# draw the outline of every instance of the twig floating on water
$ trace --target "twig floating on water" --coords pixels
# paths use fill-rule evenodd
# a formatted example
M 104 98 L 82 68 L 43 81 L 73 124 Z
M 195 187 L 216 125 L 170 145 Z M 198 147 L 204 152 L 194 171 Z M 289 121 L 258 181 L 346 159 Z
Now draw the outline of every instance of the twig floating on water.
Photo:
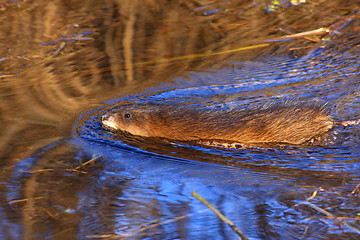
M 292 39 L 297 38 L 305 37 L 313 35 L 323 34 L 327 33 L 328 29 L 326 28 L 320 28 L 318 29 L 312 30 L 294 34 L 284 36 L 272 39 L 264 40 L 264 42 L 272 42 L 288 40 Z
M 360 229 L 357 228 L 344 221 L 337 219 L 337 216 L 336 216 L 329 212 L 324 209 L 321 208 L 309 202 L 305 201 L 302 202 L 296 205 L 304 204 L 302 205 L 307 205 L 312 208 L 320 212 L 329 217 L 333 218 L 341 223 L 345 225 L 350 229 L 359 234 L 360 234 Z
M 248 238 L 242 233 L 240 229 L 238 229 L 236 225 L 230 220 L 227 218 L 219 211 L 205 199 L 199 195 L 194 191 L 192 191 L 192 195 L 213 211 L 219 218 L 221 220 L 227 224 L 239 235 L 241 239 L 248 240 Z
M 360 183 L 358 184 L 357 185 L 351 193 L 353 195 L 357 192 L 359 192 Z
M 354 15 L 345 19 L 343 19 L 327 27 L 317 29 L 289 35 L 283 36 L 276 38 L 264 40 L 264 42 L 268 42 L 285 41 L 297 38 L 305 38 L 311 41 L 319 42 L 317 41 L 319 40 L 308 38 L 308 36 L 314 35 L 318 35 L 328 33 L 331 35 L 336 34 L 341 34 L 339 31 L 349 24 L 349 23 L 353 21 L 353 19 L 357 17 L 357 14 L 354 14 Z
M 141 227 L 141 228 L 126 232 L 121 234 L 113 235 L 88 235 L 85 237 L 92 238 L 96 238 L 100 239 L 105 238 L 109 240 L 112 239 L 116 239 L 134 236 L 138 233 L 160 226 L 177 221 L 187 218 L 195 214 L 195 213 L 191 214 L 190 214 L 177 217 L 173 219 L 166 220 L 162 222 L 156 222 L 151 224 L 147 226 Z
M 201 57 L 205 57 L 218 55 L 231 53 L 241 51 L 270 46 L 270 44 L 268 44 L 264 43 L 266 44 L 261 44 L 249 46 L 242 47 L 234 49 L 226 50 L 227 51 L 213 52 L 211 51 L 202 53 L 186 55 L 176 57 L 161 59 L 153 60 L 142 62 L 133 63 L 132 65 L 136 66 L 141 65 L 156 64 L 160 63 L 176 61 Z

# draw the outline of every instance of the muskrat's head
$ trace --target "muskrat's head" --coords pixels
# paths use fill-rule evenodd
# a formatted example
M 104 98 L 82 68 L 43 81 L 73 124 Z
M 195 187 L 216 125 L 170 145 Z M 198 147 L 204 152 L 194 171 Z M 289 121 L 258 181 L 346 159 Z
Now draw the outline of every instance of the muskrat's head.
M 154 127 L 154 123 L 159 123 L 156 118 L 159 116 L 158 108 L 152 105 L 144 104 L 126 104 L 119 107 L 113 109 L 109 111 L 109 112 L 102 116 L 102 123 L 105 128 L 112 130 L 116 130 L 125 131 L 135 135 L 143 136 L 148 137 L 153 136 Z

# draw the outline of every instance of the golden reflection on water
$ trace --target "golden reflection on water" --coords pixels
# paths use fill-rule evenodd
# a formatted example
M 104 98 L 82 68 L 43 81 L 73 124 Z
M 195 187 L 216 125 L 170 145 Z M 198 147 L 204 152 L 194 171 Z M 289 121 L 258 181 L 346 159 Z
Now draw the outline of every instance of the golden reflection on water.
M 110 140 L 103 145 L 82 139 L 67 142 L 63 137 L 74 137 L 72 129 L 80 113 L 106 105 L 102 101 L 121 96 L 161 89 L 162 84 L 179 84 L 173 77 L 184 76 L 183 84 L 205 85 L 204 92 L 212 96 L 204 101 L 209 106 L 217 100 L 224 105 L 235 99 L 247 106 L 258 101 L 283 95 L 294 96 L 303 91 L 302 99 L 330 94 L 332 100 L 339 100 L 339 107 L 333 109 L 335 116 L 356 117 L 357 93 L 353 89 L 356 81 L 350 56 L 358 56 L 357 32 L 358 18 L 341 30 L 343 34 L 318 43 L 301 38 L 286 42 L 262 43 L 263 39 L 272 39 L 283 36 L 282 28 L 298 33 L 330 26 L 336 21 L 348 19 L 352 13 L 349 9 L 357 9 L 356 3 L 337 1 L 310 2 L 300 5 L 275 7 L 275 12 L 269 12 L 270 3 L 262 1 L 213 1 L 202 11 L 200 1 L 147 1 L 114 0 L 104 1 L 46 0 L 42 1 L 8 1 L 1 3 L 0 60 L 0 122 L 0 154 L 4 160 L 1 197 L 7 206 L 0 209 L 3 214 L 0 233 L 7 239 L 32 238 L 77 239 L 85 236 L 122 233 L 132 227 L 139 228 L 155 220 L 189 215 L 189 219 L 159 226 L 139 237 L 159 236 L 163 239 L 172 234 L 173 238 L 188 237 L 232 238 L 231 233 L 212 215 L 193 214 L 195 210 L 203 211 L 202 206 L 189 197 L 190 190 L 199 190 L 241 226 L 248 230 L 246 234 L 261 239 L 294 236 L 316 237 L 319 232 L 329 238 L 342 236 L 343 229 L 327 227 L 318 223 L 306 209 L 294 209 L 295 202 L 311 195 L 314 190 L 323 190 L 316 203 L 325 207 L 339 205 L 336 214 L 353 213 L 357 206 L 356 199 L 348 195 L 357 179 L 356 166 L 346 164 L 359 162 L 353 154 L 358 142 L 339 147 L 343 153 L 354 158 L 332 159 L 336 146 L 324 155 L 321 149 L 304 150 L 299 156 L 294 149 L 273 152 L 249 151 L 245 152 L 208 149 L 190 149 L 198 159 L 189 158 L 189 148 L 177 148 L 156 144 L 144 144 L 140 141 L 121 142 L 119 152 Z M 206 86 L 206 80 L 187 76 L 188 72 L 205 71 L 210 68 L 248 69 L 226 75 L 234 81 L 225 86 L 219 79 Z M 243 91 L 238 81 L 250 80 L 261 74 L 267 88 Z M 95 165 L 74 174 L 74 169 L 100 152 L 104 154 Z M 325 48 L 322 61 L 311 61 L 316 52 Z M 291 68 L 278 59 L 298 59 Z M 282 85 L 270 85 L 273 79 L 285 79 Z M 41 147 L 60 139 L 49 147 L 38 151 Z M 347 63 L 331 63 L 345 58 Z M 163 95 L 176 93 L 177 87 Z M 23 200 L 14 204 L 9 204 L 9 200 Z M 193 98 L 204 99 L 189 91 Z M 213 76 L 213 71 L 208 70 L 208 76 Z M 7 231 L 10 224 L 14 232 Z M 14 162 L 20 163 L 12 170 Z M 328 67 L 338 66 L 337 71 Z M 244 75 L 236 79 L 236 73 Z M 306 226 L 313 227 L 307 233 Z M 349 71 L 340 67 L 347 65 Z M 351 238 L 353 233 L 345 232 Z M 233 62 L 241 62 L 239 67 Z M 306 95 L 308 88 L 312 94 Z M 250 46 L 258 47 L 244 50 Z

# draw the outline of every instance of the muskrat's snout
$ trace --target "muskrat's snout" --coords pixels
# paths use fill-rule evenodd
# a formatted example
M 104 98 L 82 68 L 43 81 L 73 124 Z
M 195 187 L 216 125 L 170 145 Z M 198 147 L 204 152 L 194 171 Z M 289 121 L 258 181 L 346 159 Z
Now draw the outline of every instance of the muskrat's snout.
M 110 116 L 111 117 L 109 113 L 105 113 L 107 114 L 104 114 L 101 118 L 102 123 L 109 121 Z
M 115 113 L 109 112 L 105 114 L 101 117 L 101 119 L 102 125 L 106 128 L 114 129 L 117 130 L 118 128 L 116 122 L 116 120 L 114 114 Z

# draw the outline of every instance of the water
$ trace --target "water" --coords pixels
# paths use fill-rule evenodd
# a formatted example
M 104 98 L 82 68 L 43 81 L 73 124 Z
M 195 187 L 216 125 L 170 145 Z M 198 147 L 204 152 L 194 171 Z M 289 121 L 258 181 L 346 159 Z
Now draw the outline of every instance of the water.
M 115 213 L 115 234 L 140 238 L 149 238 L 171 239 L 178 238 L 201 239 L 232 239 L 237 238 L 229 227 L 219 221 L 217 217 L 191 196 L 192 189 L 206 198 L 234 222 L 252 239 L 286 239 L 302 235 L 312 238 L 343 235 L 356 236 L 356 233 L 344 226 L 340 226 L 333 220 L 325 220 L 323 215 L 303 205 L 296 206 L 296 204 L 310 197 L 315 190 L 319 193 L 311 202 L 324 208 L 330 208 L 334 215 L 356 216 L 350 210 L 355 199 L 350 194 L 359 180 L 359 138 L 357 125 L 346 129 L 336 128 L 336 141 L 325 146 L 277 146 L 269 148 L 249 149 L 226 149 L 180 144 L 150 140 L 127 135 L 118 136 L 102 128 L 100 121 L 101 116 L 116 104 L 154 102 L 168 102 L 179 103 L 192 107 L 220 107 L 249 106 L 262 102 L 280 101 L 288 99 L 317 101 L 331 105 L 333 116 L 337 119 L 355 119 L 359 118 L 357 85 L 358 77 L 358 55 L 344 54 L 340 59 L 337 55 L 338 51 L 346 51 L 329 47 L 319 51 L 307 59 L 276 58 L 256 61 L 256 69 L 245 62 L 230 62 L 226 68 L 218 69 L 208 69 L 204 72 L 191 72 L 184 78 L 176 78 L 177 85 L 164 86 L 133 97 L 121 98 L 110 101 L 108 105 L 90 113 L 85 113 L 74 130 L 74 137 L 78 139 L 79 145 L 96 155 L 105 156 L 111 167 L 106 167 L 100 178 L 102 184 L 114 186 L 114 178 L 121 182 L 115 185 L 115 189 L 122 188 L 121 193 L 111 198 L 120 207 Z M 118 171 L 119 167 L 127 170 L 125 177 L 131 179 L 124 184 L 122 175 Z M 161 224 L 153 223 L 159 220 Z
M 137 11 L 138 20 L 135 29 L 133 60 L 139 63 L 155 59 L 166 59 L 210 50 L 217 51 L 224 45 L 226 50 L 237 48 L 240 41 L 245 45 L 256 45 L 254 39 L 273 38 L 275 25 L 290 25 L 290 14 L 299 25 L 314 9 L 314 16 L 323 20 L 323 27 L 332 24 L 333 20 L 320 16 L 333 16 L 333 5 L 317 7 L 307 4 L 275 10 L 275 14 L 254 11 L 263 8 L 259 2 L 241 5 L 236 1 L 220 1 L 195 10 L 198 6 L 188 5 L 162 9 L 150 1 L 133 9 L 119 1 L 110 1 L 105 4 L 88 0 L 81 4 L 70 1 L 63 5 L 44 4 L 54 15 L 47 15 L 51 21 L 41 21 L 42 6 L 24 1 L 17 6 L 5 4 L 10 17 L 5 20 L 24 18 L 24 26 L 15 31 L 7 25 L 4 32 L 10 32 L 8 41 L 21 37 L 24 42 L 11 48 L 17 54 L 3 53 L 6 63 L 22 52 L 22 45 L 30 57 L 34 46 L 54 48 L 50 58 L 42 48 L 38 54 L 48 56 L 37 65 L 23 57 L 17 72 L 24 68 L 26 73 L 17 78 L 3 80 L 1 90 L 6 116 L 1 115 L 0 120 L 5 122 L 1 137 L 0 149 L 5 149 L 8 154 L 2 166 L 0 189 L 1 204 L 0 235 L 2 239 L 238 239 L 237 235 L 190 193 L 194 191 L 204 197 L 240 228 L 249 239 L 359 239 L 358 227 L 359 191 L 355 188 L 359 182 L 359 126 L 333 129 L 335 138 L 323 145 L 268 145 L 255 148 L 229 149 L 132 136 L 125 133 L 115 134 L 101 126 L 101 116 L 114 106 L 129 103 L 160 102 L 174 103 L 199 108 L 219 108 L 250 107 L 262 103 L 285 101 L 312 101 L 328 105 L 331 115 L 338 120 L 359 120 L 359 35 L 345 34 L 334 36 L 331 40 L 310 45 L 299 57 L 289 54 L 289 45 L 281 43 L 259 51 L 237 52 L 231 54 L 140 66 L 131 69 L 122 60 L 131 58 L 124 34 L 121 23 L 131 24 L 131 18 L 121 18 Z M 51 39 L 46 23 L 53 22 L 62 31 Z M 337 221 L 306 204 L 305 200 L 338 217 Z M 26 28 L 30 15 L 41 25 Z M 231 31 L 233 22 L 239 23 L 240 30 L 232 35 Z M 82 37 L 92 39 L 89 44 L 75 40 Z M 186 13 L 197 14 L 201 11 L 195 21 Z M 159 15 L 164 18 L 164 25 L 158 24 Z M 155 29 L 141 28 L 151 23 Z M 204 17 L 210 17 L 214 20 L 209 30 L 209 19 Z M 66 36 L 66 46 L 59 43 Z M 227 35 L 222 40 L 217 39 L 222 34 Z M 300 47 L 309 44 L 298 41 Z M 91 99 L 104 100 L 101 104 Z M 236 22 L 239 11 L 242 18 Z
M 304 204 L 298 204 L 317 193 L 310 202 L 338 216 L 348 216 L 350 220 L 343 220 L 356 226 L 357 196 L 350 193 L 359 182 L 359 163 L 360 159 L 358 126 L 335 129 L 336 140 L 323 146 L 291 146 L 281 145 L 262 148 L 236 149 L 225 149 L 142 138 L 125 134 L 117 135 L 101 126 L 101 115 L 118 104 L 128 103 L 161 102 L 179 103 L 192 107 L 219 107 L 250 106 L 262 102 L 309 99 L 329 104 L 335 119 L 355 119 L 359 118 L 357 85 L 358 77 L 358 56 L 339 49 L 329 47 L 318 51 L 307 59 L 275 58 L 259 59 L 255 61 L 256 67 L 249 66 L 249 62 L 229 62 L 225 68 L 187 73 L 187 77 L 176 77 L 176 84 L 167 84 L 136 95 L 109 100 L 106 105 L 89 112 L 84 112 L 75 125 L 71 139 L 41 151 L 41 155 L 64 144 L 74 146 L 72 158 L 78 163 L 93 158 L 99 163 L 91 169 L 77 175 L 67 169 L 62 173 L 47 173 L 51 183 L 56 175 L 55 189 L 58 194 L 66 189 L 70 203 L 62 200 L 60 206 L 49 196 L 57 214 L 76 216 L 76 237 L 81 239 L 110 236 L 123 237 L 134 239 L 236 239 L 236 234 L 201 203 L 191 195 L 191 191 L 198 192 L 228 217 L 251 239 L 290 239 L 302 236 L 311 239 L 327 239 L 338 236 L 356 238 L 357 233 L 332 219 L 326 219 L 324 215 Z M 80 177 L 82 186 L 71 191 L 65 186 L 77 182 Z M 37 163 L 43 157 L 37 156 L 32 160 Z M 338 52 L 343 52 L 342 60 L 338 58 Z M 32 219 L 37 224 L 44 225 Z

